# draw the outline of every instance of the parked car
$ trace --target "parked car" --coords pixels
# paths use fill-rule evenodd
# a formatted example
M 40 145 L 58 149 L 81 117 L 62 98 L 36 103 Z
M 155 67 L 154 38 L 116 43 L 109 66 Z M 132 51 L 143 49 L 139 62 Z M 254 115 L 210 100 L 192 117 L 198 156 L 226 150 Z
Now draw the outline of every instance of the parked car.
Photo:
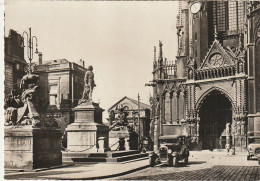
M 248 137 L 248 141 L 247 152 L 248 150 L 247 160 L 250 160 L 252 158 L 257 158 L 259 163 L 260 161 L 260 136 L 250 136 Z
M 178 166 L 179 161 L 184 160 L 185 164 L 187 165 L 188 163 L 189 151 L 187 147 L 187 137 L 182 135 L 169 135 L 165 136 L 160 136 L 159 139 L 159 144 L 160 146 L 158 150 L 154 152 L 149 153 L 149 164 L 152 168 L 155 164 L 165 163 L 167 163 L 171 166 Z

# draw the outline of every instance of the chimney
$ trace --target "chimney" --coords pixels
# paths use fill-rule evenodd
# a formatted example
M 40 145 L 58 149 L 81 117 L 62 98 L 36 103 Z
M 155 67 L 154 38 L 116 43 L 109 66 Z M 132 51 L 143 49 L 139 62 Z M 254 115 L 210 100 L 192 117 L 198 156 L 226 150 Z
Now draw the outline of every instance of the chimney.
M 39 56 L 39 60 L 38 64 L 41 65 L 42 65 L 42 53 L 40 51 L 38 55 Z
M 81 59 L 80 58 L 80 63 L 83 68 L 85 68 L 85 61 Z

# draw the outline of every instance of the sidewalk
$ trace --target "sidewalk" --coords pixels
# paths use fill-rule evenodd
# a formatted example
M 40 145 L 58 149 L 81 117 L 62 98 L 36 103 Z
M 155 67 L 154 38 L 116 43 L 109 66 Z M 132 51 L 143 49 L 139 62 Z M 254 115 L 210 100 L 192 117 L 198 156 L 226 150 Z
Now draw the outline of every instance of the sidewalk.
M 69 167 L 58 168 L 50 170 L 35 172 L 13 173 L 5 174 L 5 179 L 51 179 L 68 180 L 66 179 L 75 180 L 83 180 L 103 179 L 111 177 L 119 176 L 124 174 L 129 173 L 148 167 L 148 160 L 146 157 L 146 159 L 128 162 L 120 163 L 103 163 L 95 164 L 93 163 L 81 165 L 77 165 Z

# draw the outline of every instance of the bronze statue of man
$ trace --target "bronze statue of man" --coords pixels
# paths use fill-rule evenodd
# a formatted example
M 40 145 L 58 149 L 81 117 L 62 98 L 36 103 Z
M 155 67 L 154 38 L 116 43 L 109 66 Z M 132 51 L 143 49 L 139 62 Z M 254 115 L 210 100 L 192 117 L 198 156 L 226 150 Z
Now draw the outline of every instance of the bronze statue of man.
M 96 85 L 95 86 L 94 78 L 93 67 L 91 66 L 90 65 L 87 69 L 87 73 L 86 71 L 84 79 L 85 85 L 84 90 L 82 98 L 84 100 L 91 101 L 92 99 L 92 94 L 93 90 Z

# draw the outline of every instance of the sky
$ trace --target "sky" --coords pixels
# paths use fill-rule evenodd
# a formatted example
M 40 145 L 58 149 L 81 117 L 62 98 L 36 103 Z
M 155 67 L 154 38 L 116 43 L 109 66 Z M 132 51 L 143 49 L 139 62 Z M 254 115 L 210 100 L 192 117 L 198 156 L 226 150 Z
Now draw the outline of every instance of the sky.
M 159 39 L 163 44 L 163 55 L 169 60 L 174 60 L 177 52 L 176 18 L 178 10 L 178 1 L 172 1 L 129 2 L 115 1 L 105 2 L 103 1 L 96 2 L 90 1 L 31 1 L 5 0 L 5 37 L 11 28 L 21 34 L 25 31 L 29 31 L 30 26 L 32 29 L 32 35 L 36 36 L 38 40 L 38 50 L 43 53 L 43 61 L 64 58 L 72 62 L 77 62 L 82 58 L 85 62 L 85 66 L 92 65 L 94 68 L 96 86 L 93 93 L 93 102 L 100 102 L 100 106 L 106 110 L 122 98 L 126 96 L 137 100 L 138 92 L 140 95 L 141 102 L 149 103 L 149 98 L 152 93 L 152 87 L 145 87 L 145 84 L 152 80 L 153 54 L 154 45 L 158 49 Z M 37 61 L 37 56 L 35 56 L 33 61 Z

